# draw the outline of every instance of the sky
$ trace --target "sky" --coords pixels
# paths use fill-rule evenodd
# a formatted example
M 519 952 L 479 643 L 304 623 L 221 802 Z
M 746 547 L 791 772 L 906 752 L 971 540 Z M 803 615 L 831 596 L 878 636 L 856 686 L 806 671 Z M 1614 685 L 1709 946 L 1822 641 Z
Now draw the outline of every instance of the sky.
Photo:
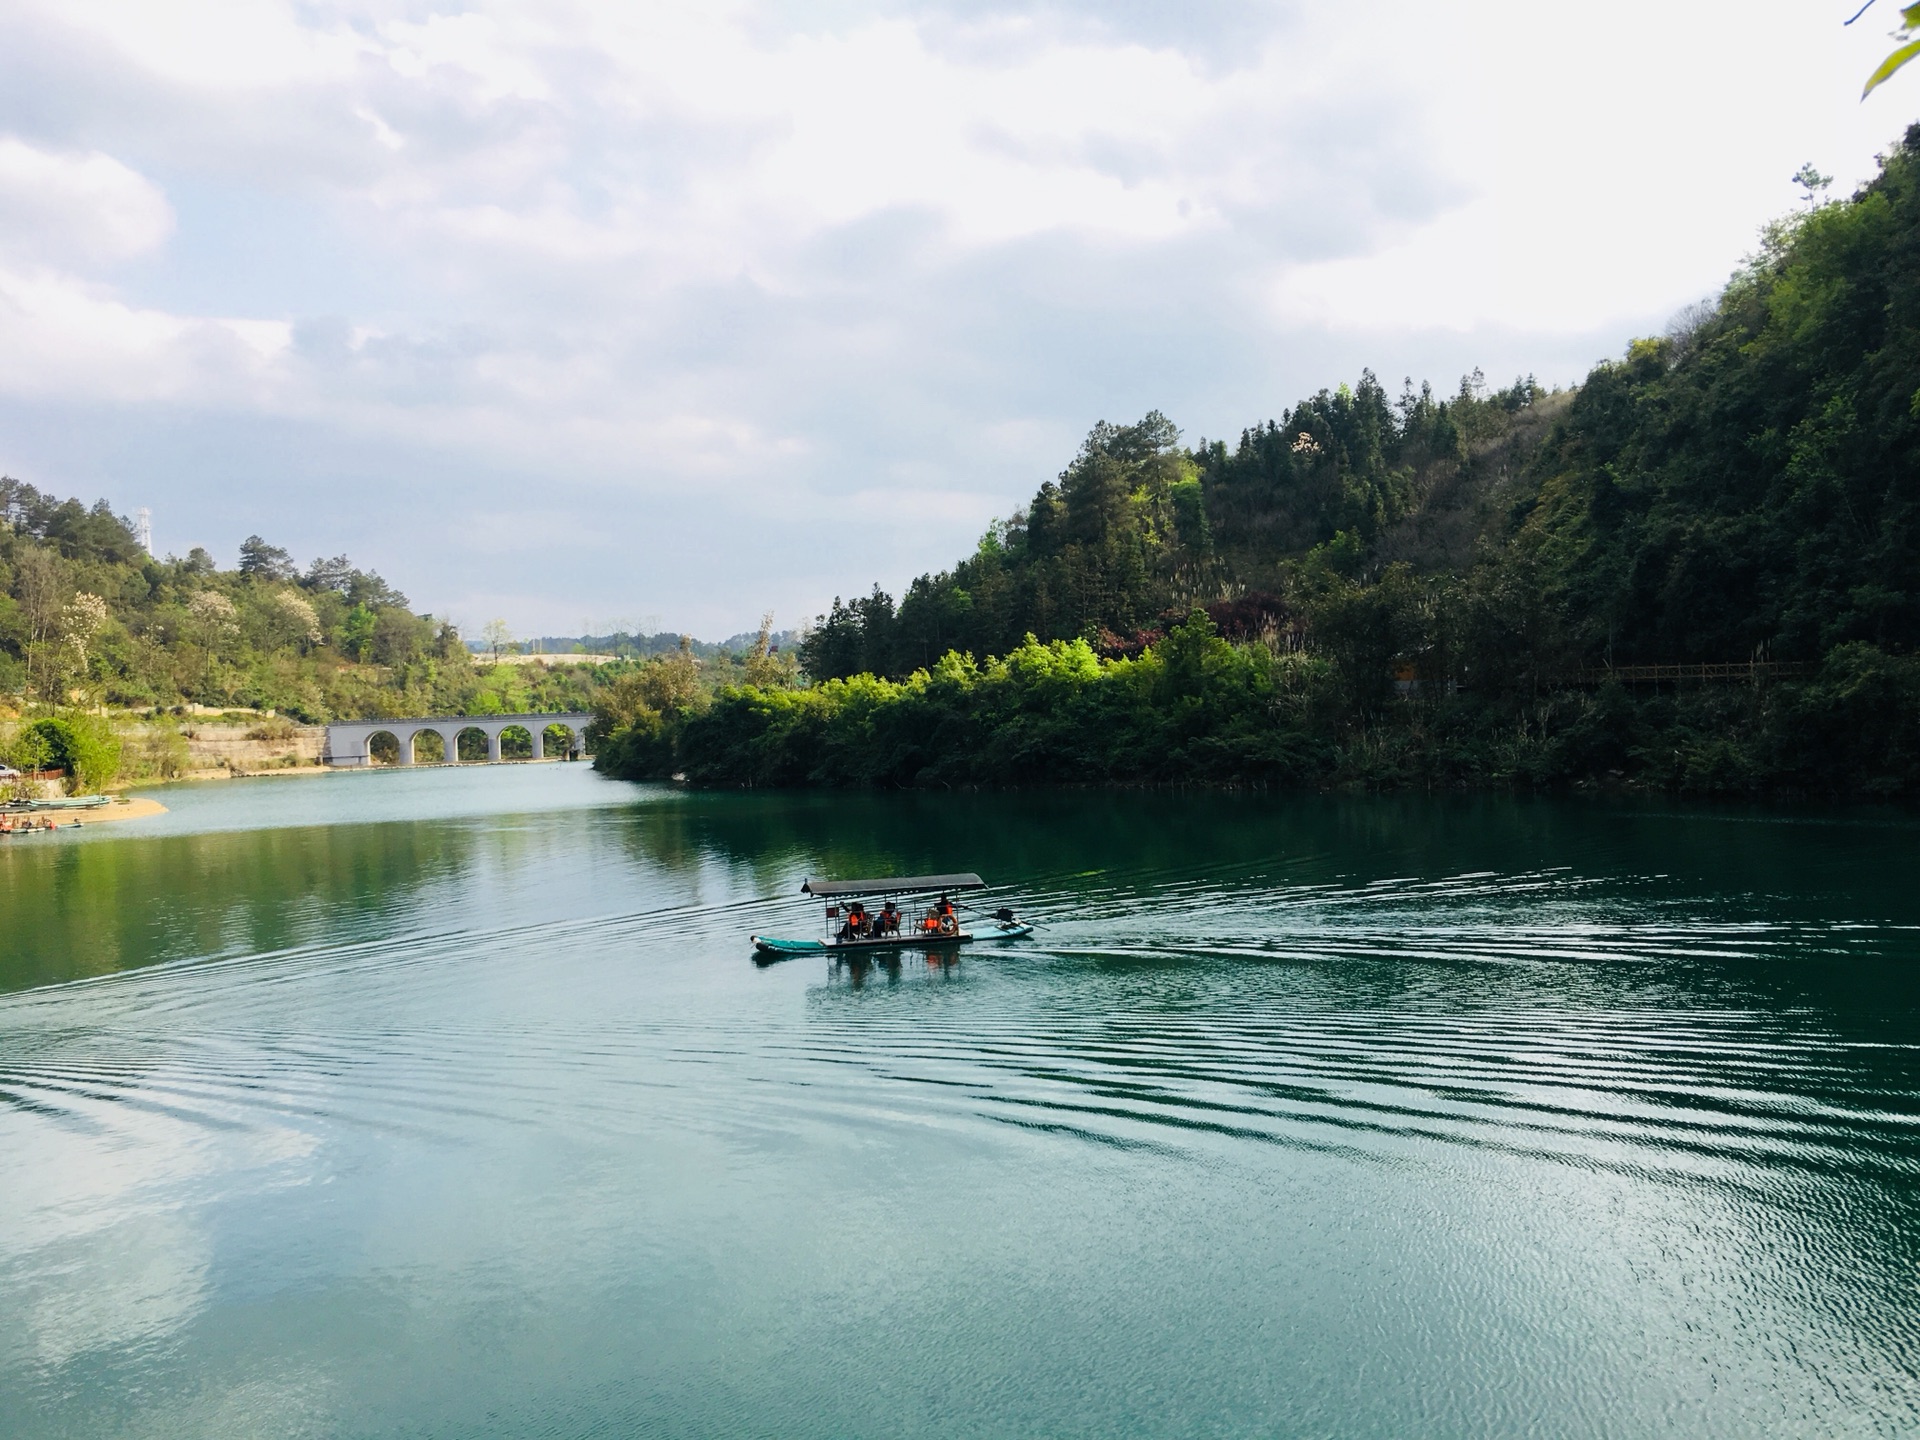
M 1725 282 L 1767 221 L 1797 204 L 1792 174 L 1810 160 L 1848 192 L 1920 111 L 1920 66 L 1859 101 L 1897 16 L 1889 0 L 1847 29 L 1858 0 L 1750 0 L 1750 4 L 1322 3 L 958 0 L 438 3 L 433 0 L 0 0 L 0 469 L 44 490 L 151 510 L 156 551 L 206 546 L 226 565 L 254 532 L 306 559 L 345 553 L 472 634 L 498 616 L 522 636 L 643 627 L 722 638 L 772 612 L 785 628 L 845 596 L 949 565 L 1063 467 L 1093 423 L 1164 411 L 1192 442 L 1227 437 L 1369 367 L 1396 393 L 1404 376 L 1451 392 L 1468 370 L 1565 386 Z

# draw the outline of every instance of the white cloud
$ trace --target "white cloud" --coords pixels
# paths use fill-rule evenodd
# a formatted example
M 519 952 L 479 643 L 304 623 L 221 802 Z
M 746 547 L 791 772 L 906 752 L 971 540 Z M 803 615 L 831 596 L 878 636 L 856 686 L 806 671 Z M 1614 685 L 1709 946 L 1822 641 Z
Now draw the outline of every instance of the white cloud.
M 17 271 L 0 268 L 0 386 L 15 397 L 133 403 L 176 401 L 202 404 L 214 397 L 227 404 L 272 403 L 271 362 L 288 344 L 285 324 L 248 319 L 201 319 L 130 306 L 98 288 L 49 271 Z
M 119 261 L 148 252 L 163 243 L 174 227 L 173 212 L 159 188 L 113 157 L 97 152 L 69 155 L 37 148 L 13 136 L 0 135 L 0 255 L 58 265 Z
M 528 37 L 517 27 L 503 27 L 493 15 L 470 13 L 432 16 L 423 22 L 390 21 L 379 26 L 382 38 L 389 43 L 384 59 L 402 77 L 420 78 L 441 67 L 458 71 L 474 82 L 473 95 L 484 103 L 507 98 L 547 100 L 553 92 L 538 67 L 521 58 L 520 52 Z
M 275 89 L 291 85 L 336 82 L 349 77 L 368 46 L 350 27 L 348 6 L 332 22 L 313 23 L 307 17 L 322 7 L 296 6 L 271 0 L 175 0 L 163 5 L 140 0 L 55 0 L 29 8 L 51 15 L 62 24 L 104 40 L 140 68 L 174 84 L 217 91 Z
M 1872 153 L 1895 137 L 1899 117 L 1855 102 L 1879 39 L 1845 30 L 1839 10 L 1779 5 L 1750 9 L 1735 23 L 1720 11 L 1627 0 L 1601 14 L 1499 0 L 1470 12 L 1408 16 L 1407 36 L 1434 75 L 1480 77 L 1432 105 L 1445 124 L 1430 132 L 1432 161 L 1461 177 L 1463 201 L 1374 249 L 1288 269 L 1275 278 L 1276 315 L 1281 319 L 1391 334 L 1432 327 L 1468 332 L 1489 325 L 1546 335 L 1633 325 L 1718 288 L 1750 245 L 1761 222 L 1793 203 L 1788 178 L 1801 160 L 1817 156 L 1847 184 L 1870 174 Z

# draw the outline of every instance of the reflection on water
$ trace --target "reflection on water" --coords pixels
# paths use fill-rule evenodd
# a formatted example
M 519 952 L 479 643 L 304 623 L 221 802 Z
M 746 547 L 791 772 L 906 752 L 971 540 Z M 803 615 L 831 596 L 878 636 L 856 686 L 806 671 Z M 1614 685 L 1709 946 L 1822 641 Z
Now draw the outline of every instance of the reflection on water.
M 827 958 L 827 987 L 843 986 L 858 990 L 874 979 L 896 985 L 909 973 L 926 983 L 957 983 L 963 979 L 961 952 L 955 949 L 935 949 L 908 946 L 895 950 L 884 950 Z M 777 958 L 769 963 L 789 963 Z
M 697 796 L 603 783 L 576 766 L 358 777 L 183 792 L 162 834 L 99 833 L 0 855 L 0 912 L 8 916 L 0 1001 L 0 1298 L 0 1375 L 17 1435 L 522 1434 L 1905 1434 L 1920 1426 L 1920 1061 L 1916 1061 L 1915 824 L 1900 817 L 1674 811 L 1670 806 L 1166 795 Z M 935 871 L 978 868 L 1039 932 L 1031 941 L 751 963 L 748 933 L 814 933 L 801 875 Z
M 474 835 L 462 829 L 426 824 L 393 823 L 371 826 L 315 828 L 81 844 L 7 855 L 8 935 L 0 982 L 9 988 L 109 973 L 160 960 L 273 951 L 363 927 L 377 931 L 396 909 L 416 901 L 422 890 L 461 875 L 476 860 Z

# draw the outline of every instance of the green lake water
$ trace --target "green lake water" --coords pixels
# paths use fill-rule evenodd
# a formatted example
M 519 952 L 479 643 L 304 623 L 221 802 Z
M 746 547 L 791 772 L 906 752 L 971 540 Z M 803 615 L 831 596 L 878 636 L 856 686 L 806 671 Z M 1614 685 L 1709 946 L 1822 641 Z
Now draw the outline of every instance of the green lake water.
M 162 791 L 167 817 L 0 843 L 0 1434 L 11 1437 L 544 1436 L 1893 1436 L 1920 1433 L 1920 824 L 1897 813 L 1710 811 L 1655 802 L 1190 795 L 702 795 L 602 781 L 582 766 L 544 765 L 248 781 Z M 802 876 L 979 869 L 1039 932 L 944 961 L 752 963 L 747 935 L 814 933 Z

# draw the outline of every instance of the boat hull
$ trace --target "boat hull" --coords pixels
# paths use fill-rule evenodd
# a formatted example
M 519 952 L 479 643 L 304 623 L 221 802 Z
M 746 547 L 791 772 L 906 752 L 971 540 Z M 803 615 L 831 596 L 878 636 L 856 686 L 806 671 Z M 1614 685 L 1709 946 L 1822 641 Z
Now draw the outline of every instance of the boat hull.
M 750 937 L 756 951 L 762 954 L 798 955 L 807 954 L 835 954 L 854 951 L 948 946 L 972 942 L 976 937 L 969 932 L 961 931 L 951 935 L 905 934 L 881 938 L 838 941 L 806 940 L 759 936 Z
M 794 956 L 814 954 L 837 954 L 850 952 L 951 946 L 981 940 L 1013 939 L 1031 934 L 1033 928 L 1030 924 L 1018 923 L 1011 925 L 997 924 L 978 935 L 964 930 L 948 936 L 921 932 L 878 938 L 826 941 L 815 939 L 788 939 L 758 935 L 749 937 L 756 951 L 760 956 Z
M 826 943 L 816 940 L 793 940 L 771 937 L 751 936 L 751 941 L 757 953 L 764 955 L 796 955 L 822 953 L 829 948 Z

